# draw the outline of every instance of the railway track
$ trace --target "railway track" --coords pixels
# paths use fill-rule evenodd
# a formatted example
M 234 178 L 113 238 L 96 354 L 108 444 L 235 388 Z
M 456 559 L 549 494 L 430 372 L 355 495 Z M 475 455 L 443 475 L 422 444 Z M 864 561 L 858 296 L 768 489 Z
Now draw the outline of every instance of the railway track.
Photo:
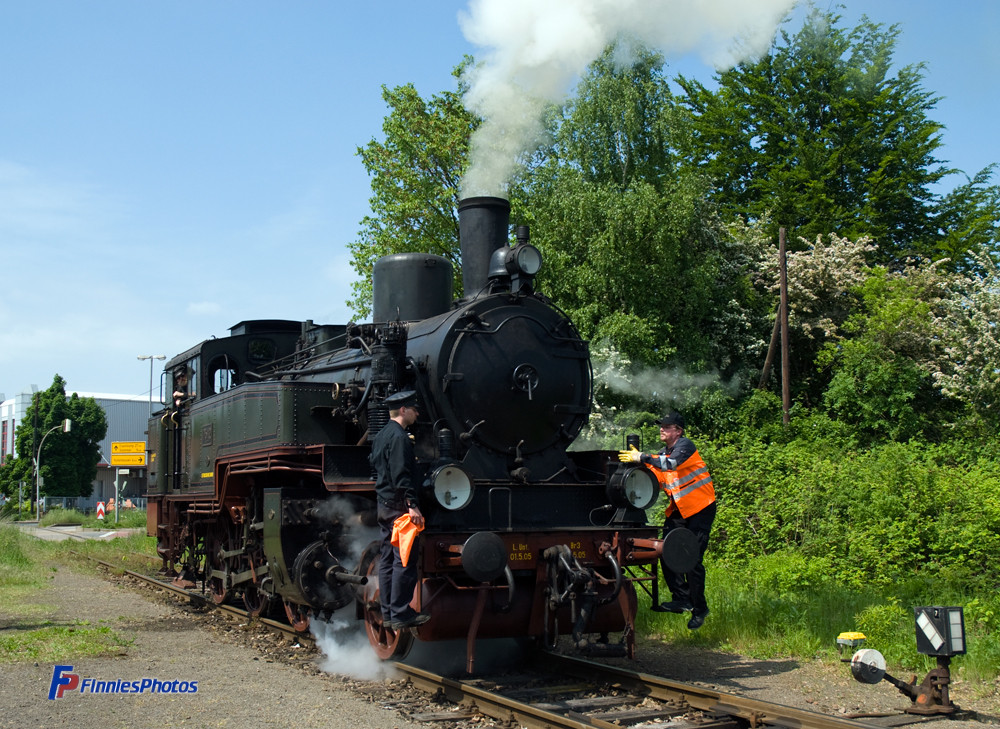
M 195 590 L 183 588 L 153 576 L 122 568 L 109 562 L 73 552 L 111 570 L 128 576 L 148 586 L 159 589 L 169 594 L 186 599 L 201 606 L 215 609 L 230 617 L 244 621 L 250 621 L 251 617 L 246 610 L 226 603 L 216 604 L 209 595 Z M 280 636 L 310 645 L 316 644 L 311 636 L 297 631 L 286 623 L 262 617 L 252 618 L 255 623 Z
M 418 688 L 444 696 L 458 707 L 453 713 L 439 712 L 429 715 L 413 714 L 409 717 L 416 720 L 463 720 L 477 713 L 491 717 L 502 725 L 541 729 L 619 729 L 630 726 L 640 726 L 644 729 L 733 729 L 775 727 L 818 729 L 874 728 L 877 724 L 826 715 L 759 701 L 567 656 L 538 652 L 533 667 L 535 674 L 522 674 L 511 677 L 459 680 L 446 678 L 400 662 L 396 667 Z
M 434 712 L 397 703 L 393 706 L 415 721 L 435 723 L 445 721 L 456 727 L 481 722 L 484 715 L 500 726 L 533 729 L 605 729 L 640 726 L 644 729 L 731 729 L 777 727 L 801 729 L 870 729 L 886 725 L 822 714 L 748 698 L 568 656 L 539 651 L 532 655 L 530 670 L 510 674 L 462 679 L 448 677 L 399 661 L 393 666 L 413 688 L 435 697 Z M 136 571 L 124 570 L 124 574 L 149 586 L 217 610 L 243 622 L 251 619 L 245 610 L 227 604 L 217 605 L 209 596 Z M 283 623 L 265 618 L 254 618 L 256 623 L 272 632 L 303 644 L 315 645 L 314 640 Z M 119 573 L 122 568 L 101 560 L 94 561 Z

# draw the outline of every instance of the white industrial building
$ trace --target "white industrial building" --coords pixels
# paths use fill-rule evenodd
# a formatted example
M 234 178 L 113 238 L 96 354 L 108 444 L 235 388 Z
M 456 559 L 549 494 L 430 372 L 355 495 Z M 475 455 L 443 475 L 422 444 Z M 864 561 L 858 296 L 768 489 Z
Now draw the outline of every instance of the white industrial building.
M 115 479 L 120 479 L 122 498 L 130 498 L 139 505 L 145 505 L 141 498 L 146 489 L 146 471 L 143 467 L 112 465 L 112 443 L 125 442 L 147 442 L 146 433 L 151 406 L 149 398 L 145 396 L 68 391 L 68 397 L 75 393 L 82 398 L 92 397 L 105 412 L 108 427 L 106 437 L 99 444 L 100 458 L 91 496 L 67 500 L 66 506 L 71 506 L 81 510 L 94 509 L 98 501 L 107 502 L 115 493 Z M 32 402 L 32 392 L 23 392 L 10 399 L 0 396 L 0 463 L 15 454 L 15 428 L 22 423 Z M 154 401 L 152 408 L 158 410 L 162 406 Z M 63 499 L 55 498 L 60 504 Z M 32 492 L 35 484 L 30 484 Z

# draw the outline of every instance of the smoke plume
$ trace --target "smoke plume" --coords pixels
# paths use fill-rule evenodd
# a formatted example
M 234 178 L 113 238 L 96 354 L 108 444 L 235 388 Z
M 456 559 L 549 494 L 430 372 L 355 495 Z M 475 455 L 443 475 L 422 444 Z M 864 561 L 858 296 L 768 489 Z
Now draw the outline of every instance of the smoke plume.
M 364 623 L 354 619 L 354 608 L 353 604 L 342 611 L 343 615 L 335 614 L 330 622 L 325 622 L 314 618 L 310 623 L 310 630 L 324 656 L 318 665 L 323 671 L 365 680 L 380 680 L 392 676 L 397 673 L 390 663 L 384 663 L 373 652 L 364 629 Z
M 332 528 L 339 527 L 342 531 L 342 536 L 337 546 L 342 552 L 344 566 L 350 571 L 360 560 L 366 548 L 374 542 L 381 539 L 378 527 L 366 526 L 363 522 L 356 503 L 347 498 L 334 494 L 316 506 L 316 523 Z
M 461 186 L 461 196 L 502 195 L 517 165 L 540 144 L 543 131 L 542 114 L 547 105 L 563 101 L 582 72 L 613 42 L 618 41 L 620 64 L 630 64 L 629 49 L 637 43 L 662 53 L 668 60 L 692 52 L 720 70 L 767 50 L 778 24 L 797 0 L 545 0 L 470 0 L 469 9 L 458 19 L 467 40 L 483 49 L 479 64 L 467 71 L 465 79 L 469 86 L 465 99 L 466 106 L 485 120 L 471 140 L 470 166 Z

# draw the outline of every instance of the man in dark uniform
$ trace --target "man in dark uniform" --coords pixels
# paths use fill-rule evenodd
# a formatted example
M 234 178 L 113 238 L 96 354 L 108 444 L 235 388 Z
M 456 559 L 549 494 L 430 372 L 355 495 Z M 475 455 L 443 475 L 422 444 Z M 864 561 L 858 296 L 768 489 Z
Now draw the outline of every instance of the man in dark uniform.
M 398 548 L 390 544 L 394 521 L 407 512 L 414 526 L 423 526 L 424 520 L 418 504 L 415 480 L 416 461 L 413 444 L 405 430 L 416 421 L 418 414 L 416 393 L 411 390 L 394 393 L 383 401 L 389 409 L 390 420 L 378 433 L 373 442 L 370 462 L 376 472 L 377 515 L 382 539 L 378 572 L 381 604 L 384 624 L 396 630 L 418 626 L 430 619 L 429 615 L 415 611 L 409 604 L 414 595 L 418 574 L 414 548 L 408 564 L 404 566 Z
M 690 611 L 692 615 L 687 627 L 692 630 L 700 628 L 709 612 L 705 596 L 706 573 L 703 562 L 717 508 L 712 478 L 694 443 L 684 435 L 685 421 L 679 413 L 673 412 L 660 419 L 660 439 L 665 447 L 656 455 L 642 454 L 636 449 L 620 452 L 620 460 L 642 463 L 653 472 L 668 497 L 664 525 L 664 538 L 671 530 L 681 527 L 689 529 L 697 538 L 699 553 L 696 565 L 687 574 L 678 574 L 665 569 L 664 578 L 673 599 L 658 606 L 652 606 L 652 611 L 679 613 Z

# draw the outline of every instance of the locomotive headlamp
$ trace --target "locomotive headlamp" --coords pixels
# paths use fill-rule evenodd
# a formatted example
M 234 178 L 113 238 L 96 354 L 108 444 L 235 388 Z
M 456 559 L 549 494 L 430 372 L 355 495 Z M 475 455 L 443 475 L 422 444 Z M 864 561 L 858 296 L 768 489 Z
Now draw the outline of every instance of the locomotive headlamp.
M 510 249 L 506 257 L 506 270 L 511 274 L 519 274 L 533 276 L 540 270 L 542 261 L 540 251 L 535 247 L 529 244 L 520 244 Z
M 652 506 L 658 495 L 658 484 L 652 473 L 643 466 L 627 466 L 623 465 L 611 475 L 605 494 L 614 506 L 631 507 L 645 510 Z
M 526 243 L 520 243 L 512 247 L 506 247 L 495 250 L 490 261 L 489 278 L 506 277 L 518 277 L 523 276 L 532 277 L 537 274 L 541 267 L 542 259 L 540 251 L 535 247 Z
M 431 476 L 431 480 L 436 501 L 444 508 L 450 510 L 459 510 L 467 506 L 471 501 L 473 493 L 473 487 L 472 480 L 468 473 L 458 466 L 453 464 L 449 464 L 436 469 Z

